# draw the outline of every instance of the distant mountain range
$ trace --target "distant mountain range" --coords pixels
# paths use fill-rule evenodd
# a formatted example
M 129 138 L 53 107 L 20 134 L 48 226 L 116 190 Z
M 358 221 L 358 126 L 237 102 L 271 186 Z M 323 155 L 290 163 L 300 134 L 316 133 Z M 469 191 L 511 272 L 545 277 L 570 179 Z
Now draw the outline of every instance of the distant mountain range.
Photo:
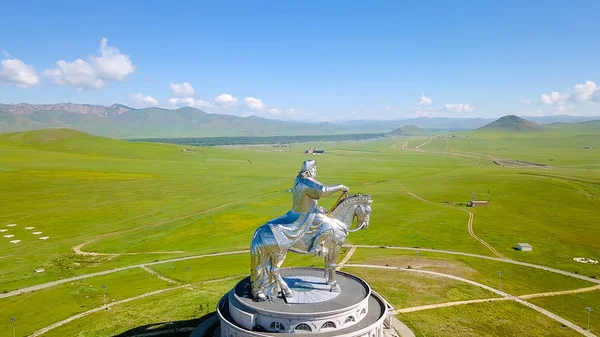
M 0 132 L 9 132 L 61 127 L 71 128 L 98 135 L 116 138 L 187 137 L 249 136 L 312 135 L 365 133 L 387 133 L 400 128 L 411 126 L 411 132 L 401 130 L 397 132 L 417 133 L 414 128 L 420 128 L 419 134 L 429 131 L 456 131 L 473 130 L 494 122 L 494 119 L 474 118 L 430 118 L 426 117 L 385 121 L 363 120 L 315 123 L 282 121 L 251 116 L 244 117 L 222 114 L 210 114 L 198 109 L 189 107 L 172 110 L 157 108 L 136 109 L 120 104 L 108 106 L 68 103 L 49 104 L 0 104 Z M 540 124 L 559 123 L 572 123 L 600 119 L 600 117 L 548 116 L 544 117 L 527 117 L 527 120 Z

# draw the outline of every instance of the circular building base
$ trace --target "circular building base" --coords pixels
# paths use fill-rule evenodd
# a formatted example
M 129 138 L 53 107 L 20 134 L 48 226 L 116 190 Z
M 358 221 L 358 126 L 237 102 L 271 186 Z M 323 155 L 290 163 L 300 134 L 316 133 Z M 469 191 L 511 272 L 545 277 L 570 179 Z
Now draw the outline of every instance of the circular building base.
M 307 334 L 320 336 L 379 337 L 384 336 L 384 331 L 389 327 L 388 312 L 392 309 L 384 299 L 372 290 L 365 281 L 353 275 L 338 271 L 336 277 L 342 292 L 331 292 L 325 282 L 323 269 L 311 268 L 291 268 L 280 270 L 282 275 L 294 293 L 294 297 L 290 299 L 279 298 L 263 302 L 254 301 L 251 294 L 249 277 L 242 280 L 218 302 L 217 313 L 220 321 L 219 337 L 274 336 L 303 335 Z

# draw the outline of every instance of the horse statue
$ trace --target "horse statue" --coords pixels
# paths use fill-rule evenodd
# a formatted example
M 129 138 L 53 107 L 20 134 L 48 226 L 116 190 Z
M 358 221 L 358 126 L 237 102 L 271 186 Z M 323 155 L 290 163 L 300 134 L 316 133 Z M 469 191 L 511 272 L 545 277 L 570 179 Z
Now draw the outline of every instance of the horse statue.
M 276 297 L 280 294 L 286 298 L 292 298 L 294 294 L 280 274 L 279 270 L 285 259 L 288 251 L 304 254 L 312 254 L 325 257 L 325 279 L 331 291 L 339 292 L 340 289 L 336 282 L 336 264 L 337 258 L 348 234 L 368 227 L 370 218 L 372 198 L 368 195 L 360 194 L 349 196 L 347 192 L 343 193 L 335 204 L 330 212 L 326 213 L 324 209 L 320 208 L 316 212 L 307 212 L 292 224 L 279 223 L 271 221 L 261 226 L 255 231 L 251 245 L 251 260 L 252 268 L 251 272 L 252 294 L 255 300 L 262 301 Z M 351 229 L 355 217 L 357 221 L 357 228 Z M 327 220 L 318 221 L 319 216 Z

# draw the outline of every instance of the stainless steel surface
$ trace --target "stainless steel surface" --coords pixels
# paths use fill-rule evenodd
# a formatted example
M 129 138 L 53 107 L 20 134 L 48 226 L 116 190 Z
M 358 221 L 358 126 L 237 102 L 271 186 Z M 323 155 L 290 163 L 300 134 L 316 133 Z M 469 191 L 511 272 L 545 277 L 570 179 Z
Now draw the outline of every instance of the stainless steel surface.
M 255 231 L 251 243 L 251 272 L 252 294 L 255 299 L 262 301 L 282 295 L 289 298 L 293 297 L 293 293 L 281 276 L 279 270 L 285 259 L 288 251 L 304 254 L 314 254 L 325 257 L 325 276 L 331 291 L 340 291 L 335 279 L 335 270 L 337 258 L 349 232 L 354 218 L 358 220 L 358 229 L 368 228 L 372 201 L 369 195 L 348 195 L 349 188 L 343 185 L 325 185 L 316 180 L 316 161 L 308 160 L 303 163 L 302 168 L 297 176 L 292 189 L 293 193 L 292 207 L 287 213 L 264 224 Z M 318 206 L 318 200 L 338 192 L 344 193 L 329 213 Z

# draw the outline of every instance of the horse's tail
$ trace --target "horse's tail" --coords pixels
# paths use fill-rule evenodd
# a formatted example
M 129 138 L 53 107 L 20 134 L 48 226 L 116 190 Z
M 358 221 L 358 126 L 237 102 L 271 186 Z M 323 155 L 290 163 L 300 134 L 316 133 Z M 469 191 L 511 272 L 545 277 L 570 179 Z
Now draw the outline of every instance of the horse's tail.
M 251 244 L 251 272 L 252 292 L 255 296 L 257 292 L 265 287 L 269 280 L 265 256 L 265 250 L 266 248 L 262 237 L 263 227 L 259 227 L 255 232 Z

